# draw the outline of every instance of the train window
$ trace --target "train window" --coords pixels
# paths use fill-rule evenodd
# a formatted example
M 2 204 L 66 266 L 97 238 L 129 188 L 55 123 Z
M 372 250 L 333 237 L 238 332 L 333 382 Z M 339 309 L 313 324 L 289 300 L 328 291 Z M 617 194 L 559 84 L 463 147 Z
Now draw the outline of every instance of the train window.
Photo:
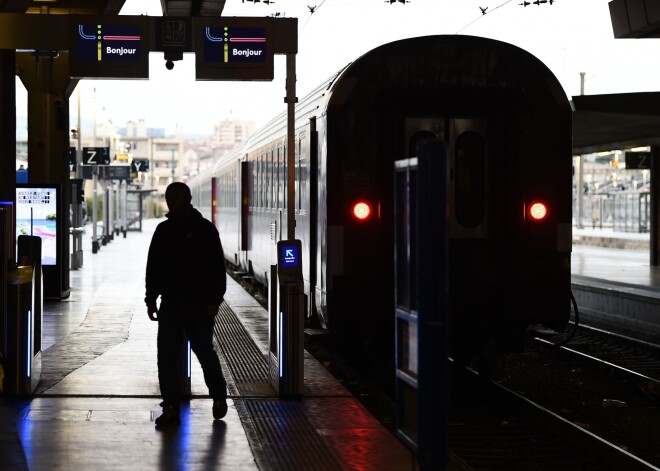
M 265 207 L 264 202 L 265 183 L 264 178 L 264 151 L 262 150 L 259 154 L 259 207 L 261 208 Z
M 257 185 L 256 162 L 256 158 L 252 157 L 254 158 L 248 160 L 248 166 L 249 170 L 248 171 L 250 176 L 249 201 L 252 204 L 249 206 L 253 206 L 256 202 L 256 198 L 255 196 Z
M 457 221 L 465 227 L 472 228 L 482 223 L 485 216 L 485 197 L 486 193 L 485 164 L 485 140 L 479 133 L 472 131 L 466 131 L 457 137 L 455 147 L 455 216 Z
M 307 137 L 306 139 L 306 134 L 302 134 L 301 137 L 300 141 L 299 160 L 305 160 L 308 153 L 308 146 L 309 148 Z
M 437 139 L 437 137 L 432 133 L 428 131 L 419 131 L 412 136 L 409 141 L 409 147 L 408 151 L 409 153 L 409 157 L 414 157 L 418 156 L 417 148 L 418 144 L 427 139 Z
M 262 154 L 261 169 L 260 173 L 261 177 L 261 184 L 260 188 L 261 198 L 261 206 L 266 209 L 267 205 L 267 172 L 266 174 L 268 154 L 266 149 Z
M 260 206 L 260 199 L 261 183 L 260 166 L 261 156 L 258 150 L 255 157 L 254 168 L 254 175 L 255 173 L 254 181 L 255 179 L 254 196 L 253 204 L 256 208 Z
M 282 162 L 282 156 L 281 147 L 278 147 L 277 152 L 277 162 L 276 166 L 277 170 L 276 173 L 277 189 L 277 193 L 276 208 L 282 208 L 283 194 L 282 196 L 283 185 Z
M 287 156 L 287 145 L 283 145 L 283 150 L 281 158 L 282 165 L 281 166 L 280 178 L 282 183 L 282 188 L 281 192 L 282 196 L 281 201 L 280 208 L 286 209 L 287 201 L 287 191 L 288 179 Z
M 269 162 L 269 184 L 270 182 L 269 189 L 269 207 L 274 209 L 275 205 L 276 181 L 274 175 L 274 161 L 275 155 L 274 150 L 271 150 Z
M 307 200 L 307 167 L 305 164 L 305 160 L 307 152 L 307 141 L 305 138 L 305 133 L 301 133 L 298 142 L 298 155 L 296 161 L 296 194 L 298 197 L 298 209 L 302 209 L 302 202 Z

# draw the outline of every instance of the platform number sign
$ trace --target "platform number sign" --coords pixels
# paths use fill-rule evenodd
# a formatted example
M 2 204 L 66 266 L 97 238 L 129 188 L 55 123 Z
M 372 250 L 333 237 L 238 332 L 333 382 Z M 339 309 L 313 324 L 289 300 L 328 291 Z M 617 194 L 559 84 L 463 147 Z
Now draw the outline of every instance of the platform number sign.
M 109 147 L 84 147 L 83 149 L 82 160 L 84 165 L 106 165 L 110 164 Z
M 633 152 L 625 151 L 625 159 L 626 169 L 651 169 L 651 152 Z
M 136 173 L 141 172 L 145 172 L 149 171 L 149 160 L 143 159 L 133 159 L 131 163 L 131 172 Z

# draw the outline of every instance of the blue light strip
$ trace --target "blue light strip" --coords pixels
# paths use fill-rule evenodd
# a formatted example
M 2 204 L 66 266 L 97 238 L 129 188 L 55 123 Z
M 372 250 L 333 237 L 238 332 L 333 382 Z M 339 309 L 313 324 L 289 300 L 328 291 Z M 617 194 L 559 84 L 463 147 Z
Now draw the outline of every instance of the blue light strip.
M 187 342 L 187 375 L 190 380 L 191 377 L 191 345 L 189 339 Z
M 284 324 L 284 319 L 283 312 L 281 311 L 279 312 L 278 327 L 278 335 L 279 341 L 278 350 L 279 372 L 279 377 L 281 378 L 283 377 L 284 361 L 284 327 L 283 322 Z
M 28 320 L 27 335 L 28 339 L 27 346 L 27 378 L 31 378 L 31 373 L 32 351 L 32 312 L 30 309 L 28 312 Z

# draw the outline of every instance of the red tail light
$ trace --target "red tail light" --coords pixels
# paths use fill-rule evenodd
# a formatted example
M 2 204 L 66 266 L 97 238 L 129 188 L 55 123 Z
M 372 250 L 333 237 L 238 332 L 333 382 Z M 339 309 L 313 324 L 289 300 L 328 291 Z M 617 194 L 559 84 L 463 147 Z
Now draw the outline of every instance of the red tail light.
M 527 210 L 528 215 L 532 221 L 540 222 L 547 219 L 549 211 L 546 203 L 539 201 L 533 201 L 528 207 L 528 212 Z
M 373 213 L 373 209 L 370 203 L 364 200 L 358 200 L 353 203 L 351 207 L 351 214 L 356 221 L 361 222 L 367 221 L 371 218 Z

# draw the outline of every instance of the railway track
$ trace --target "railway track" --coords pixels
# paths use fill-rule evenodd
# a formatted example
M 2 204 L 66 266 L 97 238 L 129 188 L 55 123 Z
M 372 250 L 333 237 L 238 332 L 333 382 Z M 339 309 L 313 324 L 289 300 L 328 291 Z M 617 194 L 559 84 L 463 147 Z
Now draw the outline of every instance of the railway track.
M 483 380 L 467 371 L 453 382 L 449 411 L 449 445 L 453 459 L 461 463 L 464 469 L 477 470 L 567 470 L 646 470 L 654 468 L 634 455 L 610 443 L 500 384 Z
M 567 348 L 556 348 L 548 342 L 538 339 L 530 343 L 524 352 L 505 356 L 496 369 L 493 383 L 485 381 L 467 371 L 451 381 L 448 430 L 451 461 L 466 470 L 617 470 L 637 470 L 660 469 L 660 453 L 656 437 L 660 436 L 660 385 L 655 393 L 654 378 L 660 378 L 660 356 L 647 348 L 621 339 L 606 341 L 602 334 L 596 335 L 580 329 Z M 364 384 L 338 359 L 320 345 L 312 342 L 307 346 L 361 401 L 393 434 L 395 429 L 395 404 L 368 384 Z M 613 364 L 616 359 L 622 360 L 627 368 L 619 369 Z
M 657 439 L 660 432 L 660 355 L 655 347 L 637 343 L 600 332 L 580 329 L 568 346 L 558 348 L 546 341 L 537 339 L 530 343 L 522 354 L 507 355 L 497 369 L 495 381 L 522 394 L 568 420 L 583 430 L 590 432 L 638 457 L 649 465 L 649 469 L 660 469 L 660 450 Z

